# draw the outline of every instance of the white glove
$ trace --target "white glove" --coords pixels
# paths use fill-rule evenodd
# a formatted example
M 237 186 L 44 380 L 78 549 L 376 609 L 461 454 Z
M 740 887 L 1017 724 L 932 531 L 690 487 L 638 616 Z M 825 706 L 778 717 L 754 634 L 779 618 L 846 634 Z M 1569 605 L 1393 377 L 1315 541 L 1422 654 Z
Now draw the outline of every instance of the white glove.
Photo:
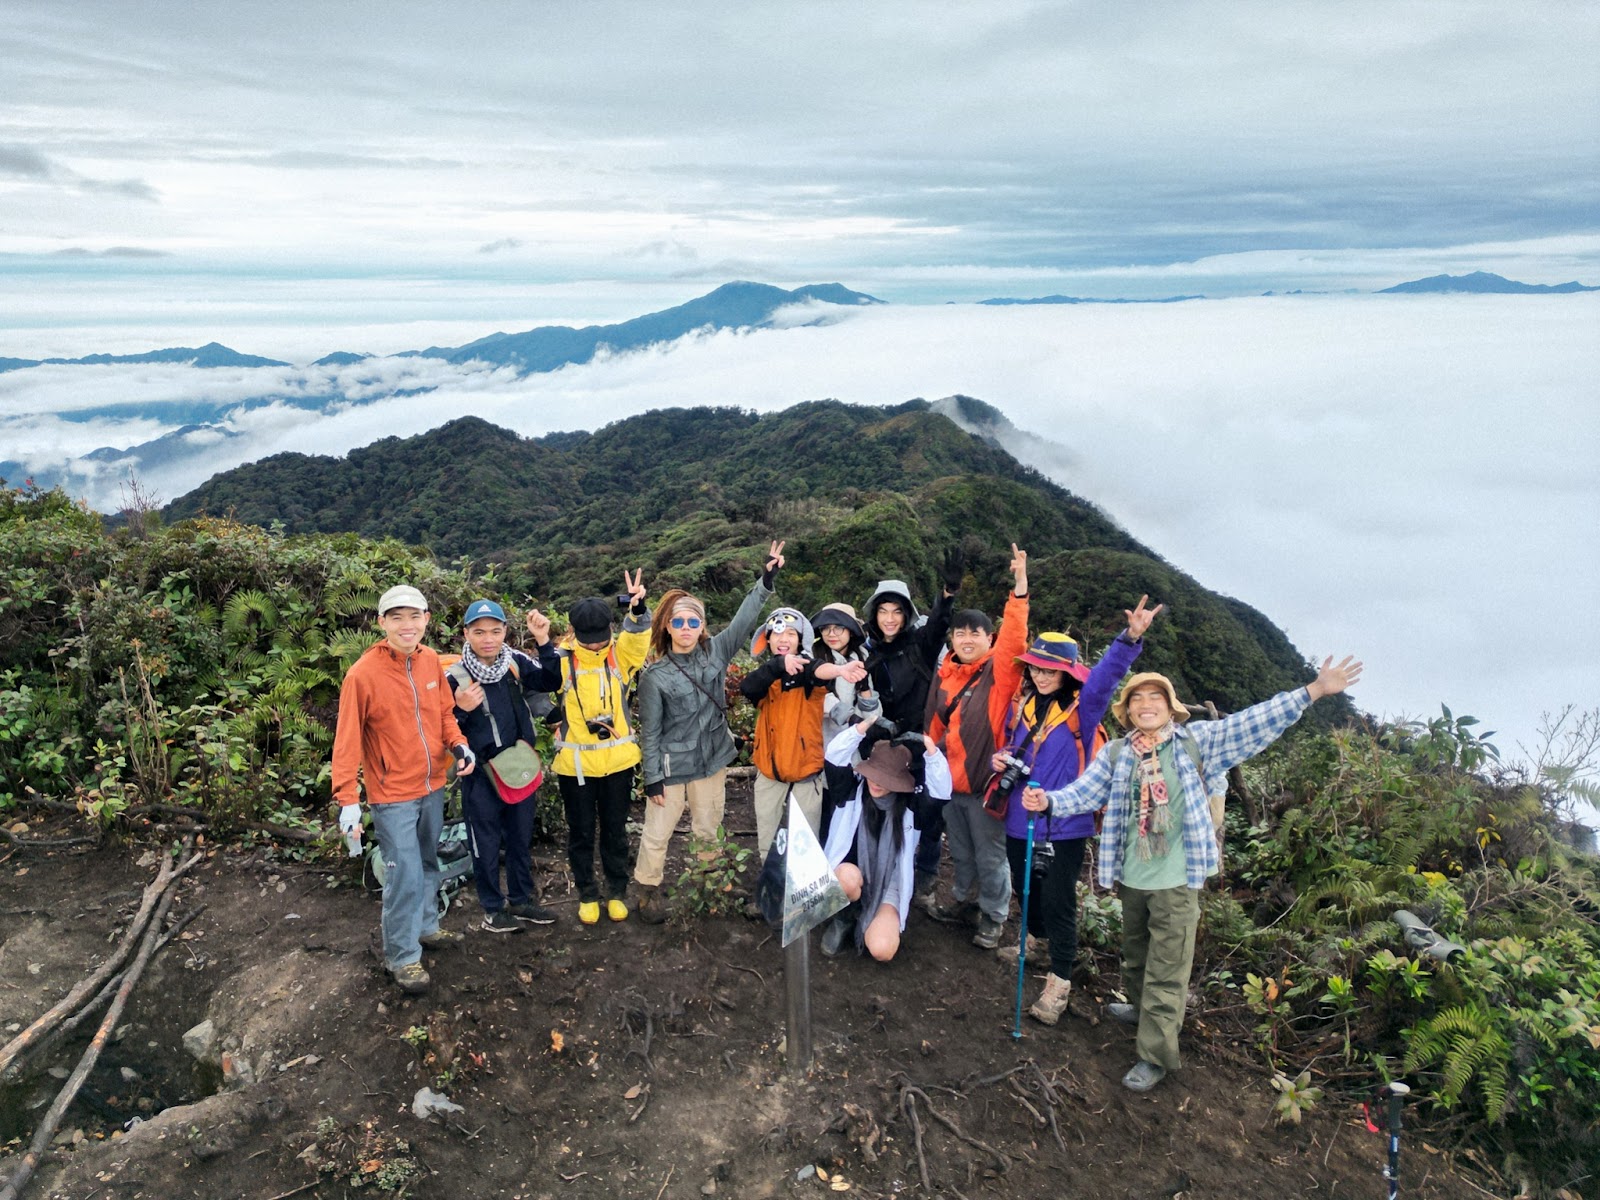
M 469 746 L 463 745 L 452 746 L 452 752 L 456 759 L 458 776 L 472 773 L 476 765 L 476 756 Z
M 362 819 L 359 802 L 346 805 L 341 805 L 339 813 L 339 824 L 341 832 L 345 839 L 350 857 L 360 856 Z

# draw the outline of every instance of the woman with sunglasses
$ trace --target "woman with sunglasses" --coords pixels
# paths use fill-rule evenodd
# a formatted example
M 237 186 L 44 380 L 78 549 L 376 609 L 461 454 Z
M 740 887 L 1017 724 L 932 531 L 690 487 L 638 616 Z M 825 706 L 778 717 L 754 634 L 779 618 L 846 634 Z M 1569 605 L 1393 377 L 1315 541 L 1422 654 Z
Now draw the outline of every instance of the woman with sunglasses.
M 686 806 L 689 810 L 693 835 L 707 839 L 715 834 L 724 814 L 726 769 L 736 756 L 736 747 L 725 716 L 728 702 L 725 678 L 728 665 L 757 629 L 762 608 L 774 592 L 774 578 L 784 563 L 782 541 L 773 541 L 763 570 L 730 624 L 715 636 L 708 633 L 704 603 L 683 589 L 670 589 L 662 597 L 651 624 L 651 657 L 640 676 L 638 697 L 643 781 L 647 804 L 634 876 L 638 918 L 650 924 L 666 920 L 666 907 L 660 892 L 668 843 Z

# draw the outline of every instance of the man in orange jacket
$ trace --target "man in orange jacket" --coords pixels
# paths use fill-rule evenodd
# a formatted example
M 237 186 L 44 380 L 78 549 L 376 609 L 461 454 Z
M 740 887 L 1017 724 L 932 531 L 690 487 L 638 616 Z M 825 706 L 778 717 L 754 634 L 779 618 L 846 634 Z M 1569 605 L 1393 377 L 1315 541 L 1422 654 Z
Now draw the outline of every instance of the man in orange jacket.
M 385 869 L 382 924 L 385 965 L 402 991 L 417 995 L 427 990 L 430 980 L 420 961 L 423 948 L 436 949 L 461 941 L 461 935 L 440 930 L 437 895 L 440 877 L 437 849 L 442 824 L 446 767 L 453 753 L 461 776 L 472 774 L 476 761 L 454 718 L 450 690 L 437 653 L 421 643 L 429 618 L 428 602 L 416 588 L 401 584 L 385 591 L 378 604 L 378 623 L 385 639 L 367 650 L 346 675 L 341 690 L 332 763 L 333 794 L 340 807 L 340 826 L 356 852 L 361 830 L 360 793 L 364 787 Z
M 964 923 L 977 920 L 973 943 L 986 951 L 996 949 L 1009 912 L 1011 891 L 1004 822 L 983 811 L 984 793 L 994 772 L 991 760 L 1003 737 L 1007 714 L 1020 683 L 1022 667 L 1016 658 L 1027 648 L 1029 607 L 1025 552 L 1012 543 L 1014 587 L 996 637 L 993 622 L 978 609 L 960 610 L 951 620 L 951 652 L 942 663 L 928 699 L 926 731 L 947 758 L 952 776 L 952 798 L 944 808 L 945 830 L 954 870 L 953 904 L 935 909 L 941 919 Z

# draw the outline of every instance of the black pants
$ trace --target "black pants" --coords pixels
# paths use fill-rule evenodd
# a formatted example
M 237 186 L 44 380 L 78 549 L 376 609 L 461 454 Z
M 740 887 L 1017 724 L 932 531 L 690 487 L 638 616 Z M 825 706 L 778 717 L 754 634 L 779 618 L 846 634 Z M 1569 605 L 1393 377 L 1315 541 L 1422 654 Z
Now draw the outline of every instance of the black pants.
M 582 902 L 597 902 L 603 897 L 596 883 L 594 868 L 596 829 L 598 823 L 601 862 L 608 898 L 621 899 L 625 896 L 630 873 L 626 825 L 631 798 L 634 771 L 632 767 L 604 776 L 587 776 L 581 785 L 575 776 L 557 775 L 568 828 L 568 855 L 571 871 Z
M 489 776 L 488 768 L 480 758 L 480 767 L 470 775 L 460 778 L 464 817 L 467 824 L 477 895 L 484 912 L 500 912 L 508 902 L 514 905 L 526 903 L 535 898 L 530 849 L 536 816 L 536 805 L 533 795 L 515 804 L 504 803 Z M 505 863 L 506 892 L 502 893 L 499 883 L 502 849 Z
M 1031 884 L 1028 901 L 1028 933 L 1048 939 L 1052 973 L 1063 979 L 1070 979 L 1077 955 L 1077 884 L 1083 861 L 1086 837 L 1050 842 L 1053 852 L 1049 867 L 1042 879 L 1036 875 Z M 1026 855 L 1026 840 L 1007 836 L 1006 842 L 1014 894 L 1020 906 L 1022 896 Z M 1035 854 L 1041 849 L 1040 841 L 1035 841 Z
M 860 778 L 852 768 L 826 763 L 824 767 L 824 792 L 820 823 L 817 833 L 819 842 L 825 846 L 833 813 L 837 808 L 851 801 L 860 782 Z

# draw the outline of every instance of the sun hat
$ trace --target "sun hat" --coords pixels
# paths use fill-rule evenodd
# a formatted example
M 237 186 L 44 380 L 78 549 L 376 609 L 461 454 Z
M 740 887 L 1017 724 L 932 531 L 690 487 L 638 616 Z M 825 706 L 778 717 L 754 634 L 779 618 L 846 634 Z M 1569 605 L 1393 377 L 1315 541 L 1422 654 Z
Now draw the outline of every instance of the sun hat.
M 506 614 L 500 604 L 489 599 L 479 599 L 474 601 L 467 607 L 463 619 L 463 628 L 468 628 L 476 621 L 486 618 L 490 618 L 506 624 Z
M 1027 650 L 1016 658 L 1017 662 L 1045 669 L 1062 671 L 1081 683 L 1088 681 L 1090 671 L 1081 660 L 1077 642 L 1066 634 L 1057 632 L 1045 632 L 1036 636 Z
M 1127 716 L 1128 697 L 1139 687 L 1154 684 L 1165 692 L 1168 704 L 1172 712 L 1173 720 L 1180 723 L 1187 720 L 1190 714 L 1188 708 L 1178 700 L 1173 684 L 1165 675 L 1152 672 L 1134 674 L 1128 678 L 1112 707 L 1113 715 L 1122 726 L 1132 728 Z
M 613 605 L 600 597 L 588 597 L 576 603 L 569 612 L 568 618 L 572 633 L 576 640 L 582 643 L 594 644 L 610 640 L 612 632 Z
M 759 655 L 767 652 L 771 635 L 792 628 L 799 634 L 798 652 L 805 652 L 815 639 L 811 622 L 799 610 L 788 607 L 780 607 L 772 612 L 753 637 L 750 651 L 752 655 Z
M 860 638 L 864 636 L 863 628 L 854 608 L 845 602 L 827 604 L 810 618 L 814 631 L 819 634 L 825 627 L 834 626 L 846 629 L 853 637 Z
M 428 602 L 419 590 L 412 586 L 403 584 L 391 587 L 381 595 L 377 608 L 378 616 L 382 617 L 394 608 L 411 607 L 425 613 L 429 611 Z
M 911 792 L 916 786 L 910 769 L 911 753 L 908 747 L 888 741 L 878 741 L 873 746 L 868 758 L 852 764 L 854 771 L 865 779 L 892 792 Z

